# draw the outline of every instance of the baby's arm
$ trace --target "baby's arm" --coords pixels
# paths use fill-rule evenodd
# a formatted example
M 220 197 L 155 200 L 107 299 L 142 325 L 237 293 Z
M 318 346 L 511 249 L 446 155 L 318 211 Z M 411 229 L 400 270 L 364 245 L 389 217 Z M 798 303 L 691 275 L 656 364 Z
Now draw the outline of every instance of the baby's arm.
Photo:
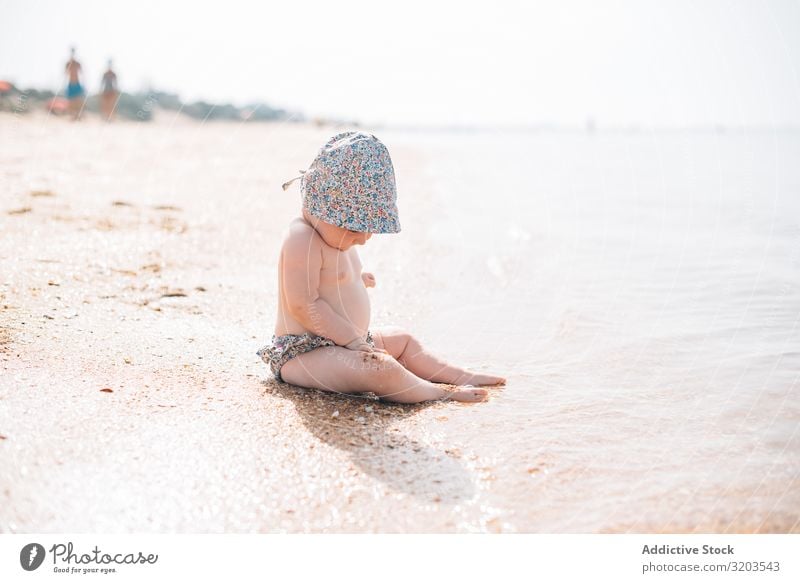
M 322 244 L 310 228 L 296 226 L 291 229 L 282 250 L 283 287 L 288 310 L 292 316 L 308 330 L 315 334 L 329 338 L 338 345 L 357 349 L 364 341 L 360 333 L 349 321 L 343 318 L 323 299 L 319 297 L 318 291 L 322 261 Z

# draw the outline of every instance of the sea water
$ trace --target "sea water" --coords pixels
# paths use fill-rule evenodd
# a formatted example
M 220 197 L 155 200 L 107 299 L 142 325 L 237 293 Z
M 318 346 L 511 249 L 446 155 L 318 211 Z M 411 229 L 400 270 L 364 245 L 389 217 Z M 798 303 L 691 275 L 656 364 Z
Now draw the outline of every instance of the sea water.
M 438 437 L 467 447 L 484 460 L 478 494 L 506 531 L 797 531 L 800 514 L 800 405 L 797 398 L 800 357 L 800 132 L 784 131 L 534 132 L 396 132 L 383 135 L 390 148 L 413 150 L 413 159 L 396 159 L 403 233 L 390 243 L 380 239 L 363 253 L 397 275 L 387 290 L 376 289 L 376 318 L 404 324 L 449 359 L 509 376 L 508 387 L 487 405 L 472 408 L 466 419 L 443 424 Z M 403 164 L 422 163 L 425 171 L 412 177 Z M 426 292 L 415 294 L 413 281 Z

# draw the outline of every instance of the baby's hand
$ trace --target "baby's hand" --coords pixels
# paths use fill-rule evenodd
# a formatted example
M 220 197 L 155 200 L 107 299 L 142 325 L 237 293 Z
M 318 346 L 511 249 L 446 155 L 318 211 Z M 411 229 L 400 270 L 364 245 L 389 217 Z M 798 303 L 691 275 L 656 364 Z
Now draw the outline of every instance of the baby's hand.
M 366 352 L 373 352 L 374 347 L 368 343 L 361 337 L 355 339 L 346 345 L 345 344 L 345 348 L 352 350 Z
M 367 288 L 375 287 L 376 283 L 375 277 L 372 273 L 366 272 L 362 272 L 362 280 L 364 284 Z
M 387 355 L 389 354 L 385 349 L 378 348 L 373 345 L 368 343 L 362 338 L 358 338 L 345 345 L 345 348 L 352 350 L 371 353 L 382 353 Z

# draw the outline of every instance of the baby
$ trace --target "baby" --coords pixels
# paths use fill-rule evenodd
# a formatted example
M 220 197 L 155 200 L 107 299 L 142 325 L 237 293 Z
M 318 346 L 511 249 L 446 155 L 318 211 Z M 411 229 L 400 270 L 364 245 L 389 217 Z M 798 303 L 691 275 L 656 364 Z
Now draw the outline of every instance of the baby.
M 361 132 L 347 132 L 336 135 L 326 143 L 301 179 L 303 204 L 302 215 L 291 222 L 281 248 L 278 271 L 279 297 L 276 325 L 272 343 L 257 352 L 278 379 L 298 386 L 342 393 L 371 392 L 388 401 L 411 403 L 433 400 L 481 401 L 487 399 L 488 391 L 477 386 L 498 386 L 506 383 L 503 377 L 471 372 L 449 364 L 425 350 L 413 336 L 397 328 L 370 329 L 370 304 L 367 288 L 375 286 L 375 276 L 364 271 L 355 246 L 365 244 L 374 233 L 396 233 L 400 231 L 393 166 L 386 147 L 374 136 Z

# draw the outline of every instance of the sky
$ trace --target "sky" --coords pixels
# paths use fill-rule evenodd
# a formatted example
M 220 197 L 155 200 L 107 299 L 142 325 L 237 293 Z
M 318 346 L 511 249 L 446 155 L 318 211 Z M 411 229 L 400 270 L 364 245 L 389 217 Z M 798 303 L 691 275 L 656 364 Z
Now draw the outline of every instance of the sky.
M 324 0 L 190 2 L 32 1 L 0 0 L 0 77 L 23 87 L 63 88 L 63 67 L 74 44 L 90 91 L 98 90 L 107 59 L 112 57 L 122 90 L 137 91 L 151 87 L 177 93 L 185 100 L 201 99 L 242 105 L 258 101 L 315 116 L 353 119 L 372 124 L 497 126 L 553 124 L 584 125 L 590 118 L 600 127 L 639 125 L 649 127 L 800 125 L 800 0 L 619 1 L 583 0 L 456 2 L 429 0 Z

